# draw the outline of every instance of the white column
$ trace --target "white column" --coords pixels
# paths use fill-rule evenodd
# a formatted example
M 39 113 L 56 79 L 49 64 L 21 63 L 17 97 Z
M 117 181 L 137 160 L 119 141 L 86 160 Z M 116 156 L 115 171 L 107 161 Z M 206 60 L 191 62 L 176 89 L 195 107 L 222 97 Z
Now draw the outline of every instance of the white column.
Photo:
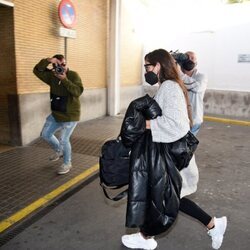
M 108 84 L 107 103 L 108 111 L 108 115 L 113 116 L 119 114 L 120 110 L 120 22 L 121 4 L 121 0 L 110 0 L 110 29 L 109 33 L 110 35 L 109 39 L 108 58 Z
M 0 0 L 0 5 L 6 5 L 4 6 L 14 7 L 14 3 L 4 0 Z

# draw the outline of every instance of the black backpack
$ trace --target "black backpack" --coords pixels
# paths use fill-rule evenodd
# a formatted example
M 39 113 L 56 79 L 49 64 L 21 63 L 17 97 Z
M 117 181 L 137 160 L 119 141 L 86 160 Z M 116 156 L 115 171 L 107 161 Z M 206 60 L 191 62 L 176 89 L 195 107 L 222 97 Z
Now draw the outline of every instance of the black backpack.
M 99 158 L 99 170 L 100 184 L 106 197 L 111 200 L 117 201 L 123 198 L 127 195 L 127 190 L 124 191 L 112 198 L 108 195 L 106 189 L 118 189 L 125 186 L 129 184 L 129 172 L 130 152 L 130 148 L 126 148 L 123 144 L 119 136 L 117 139 L 111 140 L 105 142 L 101 149 L 101 155 Z

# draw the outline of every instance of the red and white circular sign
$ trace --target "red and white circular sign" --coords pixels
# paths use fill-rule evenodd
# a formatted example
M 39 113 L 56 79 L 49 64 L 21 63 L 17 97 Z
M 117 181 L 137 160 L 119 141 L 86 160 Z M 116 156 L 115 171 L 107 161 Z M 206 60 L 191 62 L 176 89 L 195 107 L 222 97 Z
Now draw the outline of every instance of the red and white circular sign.
M 62 0 L 59 5 L 58 9 L 59 15 L 60 20 L 64 27 L 68 28 L 72 28 L 75 26 L 76 22 L 76 13 L 75 8 L 73 4 L 70 0 Z

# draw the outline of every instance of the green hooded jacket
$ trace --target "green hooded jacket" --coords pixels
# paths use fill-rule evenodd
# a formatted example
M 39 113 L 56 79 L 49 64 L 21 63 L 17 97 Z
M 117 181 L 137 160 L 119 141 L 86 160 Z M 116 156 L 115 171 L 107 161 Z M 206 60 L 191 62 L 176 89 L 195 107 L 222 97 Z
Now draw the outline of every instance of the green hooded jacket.
M 46 67 L 51 63 L 47 59 L 43 59 L 34 67 L 33 72 L 38 78 L 50 86 L 50 92 L 51 110 L 53 116 L 57 122 L 61 122 L 80 121 L 80 96 L 83 92 L 84 89 L 82 83 L 80 76 L 75 72 L 68 69 L 66 73 L 66 79 L 60 81 L 54 74 L 51 70 Z

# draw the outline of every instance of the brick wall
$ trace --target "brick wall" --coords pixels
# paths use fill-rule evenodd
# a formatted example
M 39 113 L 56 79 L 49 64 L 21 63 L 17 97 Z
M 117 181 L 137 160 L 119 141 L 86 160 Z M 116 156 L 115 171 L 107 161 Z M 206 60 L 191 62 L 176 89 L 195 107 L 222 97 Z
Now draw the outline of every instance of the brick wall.
M 1 93 L 0 100 L 0 143 L 26 143 L 38 136 L 49 106 L 49 100 L 40 97 L 46 96 L 49 90 L 48 86 L 35 77 L 32 72 L 35 64 L 42 58 L 50 57 L 57 53 L 65 54 L 65 38 L 59 36 L 59 29 L 61 25 L 58 15 L 58 8 L 59 0 L 14 0 L 14 7 L 0 8 L 1 57 L 6 62 L 1 65 L 0 71 L 1 75 L 0 80 Z M 76 33 L 77 39 L 67 38 L 67 60 L 69 68 L 78 72 L 82 78 L 85 89 L 83 107 L 84 120 L 88 119 L 89 110 L 93 109 L 93 95 L 95 110 L 102 110 L 97 115 L 105 115 L 106 104 L 107 70 L 107 65 L 109 30 L 109 12 L 110 0 L 98 0 L 84 1 L 70 0 L 75 4 L 77 16 Z M 141 42 L 137 39 L 130 13 L 126 8 L 127 4 L 132 4 L 133 0 L 123 1 L 122 12 L 121 75 L 121 83 L 123 87 L 136 85 L 140 84 L 141 56 Z M 38 106 L 31 103 L 37 98 L 41 98 Z M 91 114 L 90 119 L 96 118 Z M 21 138 L 12 138 L 20 135 Z
M 17 85 L 19 94 L 30 93 L 36 93 L 47 92 L 48 88 L 35 77 L 32 72 L 33 67 L 41 58 L 50 57 L 58 53 L 64 54 L 65 39 L 57 34 L 61 24 L 59 20 L 57 10 L 59 1 L 51 0 L 44 1 L 36 0 L 16 0 L 14 9 L 15 13 L 15 33 L 17 69 Z M 108 6 L 106 1 L 99 0 L 85 1 L 76 1 L 72 0 L 76 7 L 77 17 L 77 24 L 75 28 L 77 33 L 77 39 L 67 38 L 67 59 L 69 67 L 78 72 L 83 80 L 85 88 L 98 88 L 106 86 L 106 54 L 107 32 L 107 10 Z

